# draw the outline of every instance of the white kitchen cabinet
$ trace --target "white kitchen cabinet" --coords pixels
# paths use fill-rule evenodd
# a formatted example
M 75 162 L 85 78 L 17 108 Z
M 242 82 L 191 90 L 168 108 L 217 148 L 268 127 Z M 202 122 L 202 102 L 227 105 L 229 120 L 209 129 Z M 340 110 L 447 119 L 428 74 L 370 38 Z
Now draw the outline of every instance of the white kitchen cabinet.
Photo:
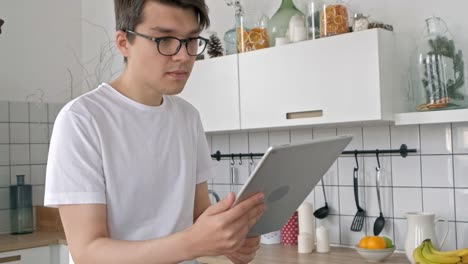
M 51 245 L 50 247 L 51 251 L 51 264 L 69 264 L 69 250 L 67 245 L 58 244 L 56 245 Z
M 396 71 L 393 60 L 394 52 L 394 37 L 392 32 L 379 29 L 369 30 L 292 44 L 283 46 L 239 54 L 239 73 L 241 129 L 250 129 L 325 124 L 378 121 L 392 121 L 394 112 L 392 98 L 400 96 L 391 91 L 400 91 L 394 78 Z
M 455 109 L 453 110 L 427 111 L 425 112 L 415 112 L 401 113 L 395 114 L 395 125 L 403 125 L 424 124 L 445 123 L 464 122 L 468 122 L 468 109 Z
M 238 75 L 237 55 L 230 55 L 222 57 L 198 61 L 195 64 L 191 75 L 183 91 L 180 96 L 188 101 L 196 107 L 200 113 L 202 122 L 205 130 L 211 132 L 215 131 L 240 130 L 239 98 Z
M 9 251 L 0 253 L 0 263 L 17 264 L 51 264 L 50 253 L 50 249 L 48 245 L 44 247 L 39 247 L 21 250 Z

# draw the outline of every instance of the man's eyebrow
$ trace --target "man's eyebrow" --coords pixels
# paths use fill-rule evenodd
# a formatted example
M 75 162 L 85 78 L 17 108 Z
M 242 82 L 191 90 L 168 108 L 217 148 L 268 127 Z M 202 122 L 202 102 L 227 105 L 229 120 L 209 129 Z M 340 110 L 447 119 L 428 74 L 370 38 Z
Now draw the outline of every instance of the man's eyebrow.
M 173 29 L 161 27 L 154 27 L 150 29 L 161 33 L 171 34 L 169 33 L 173 33 L 176 31 Z M 189 35 L 201 33 L 201 29 L 197 28 L 198 29 L 195 29 L 190 32 L 189 31 Z

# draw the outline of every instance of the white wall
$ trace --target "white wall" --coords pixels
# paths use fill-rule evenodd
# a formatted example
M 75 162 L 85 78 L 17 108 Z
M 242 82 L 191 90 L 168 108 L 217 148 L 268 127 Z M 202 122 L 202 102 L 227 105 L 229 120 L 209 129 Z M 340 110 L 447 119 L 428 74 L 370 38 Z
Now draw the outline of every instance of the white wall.
M 5 20 L 0 37 L 0 101 L 25 101 L 28 95 L 39 94 L 36 89 L 41 89 L 44 93 L 43 101 L 58 102 L 69 100 L 71 96 L 71 79 L 68 73 L 67 68 L 73 73 L 73 79 L 80 79 L 80 72 L 75 61 L 74 52 L 79 59 L 81 55 L 81 2 L 74 0 L 43 0 L 39 1 L 25 0 L 1 0 L 0 5 L 0 17 Z

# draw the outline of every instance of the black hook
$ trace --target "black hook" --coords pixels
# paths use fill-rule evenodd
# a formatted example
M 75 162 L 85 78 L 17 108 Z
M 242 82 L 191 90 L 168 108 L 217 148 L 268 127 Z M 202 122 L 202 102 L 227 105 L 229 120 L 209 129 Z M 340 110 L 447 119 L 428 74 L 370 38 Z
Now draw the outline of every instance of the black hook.
M 239 165 L 242 165 L 242 155 L 243 154 L 239 153 L 239 158 L 240 162 L 239 160 Z
M 250 165 L 253 165 L 254 163 L 253 157 L 253 153 L 250 153 Z
M 234 159 L 234 155 L 232 152 L 231 157 L 231 165 L 234 165 L 235 163 Z
M 380 167 L 379 153 L 379 149 L 376 149 L 376 153 L 377 165 L 380 170 L 381 165 Z
M 358 157 L 358 151 L 357 148 L 354 152 L 356 165 L 355 170 L 357 171 L 359 168 L 359 164 L 358 159 L 357 155 Z

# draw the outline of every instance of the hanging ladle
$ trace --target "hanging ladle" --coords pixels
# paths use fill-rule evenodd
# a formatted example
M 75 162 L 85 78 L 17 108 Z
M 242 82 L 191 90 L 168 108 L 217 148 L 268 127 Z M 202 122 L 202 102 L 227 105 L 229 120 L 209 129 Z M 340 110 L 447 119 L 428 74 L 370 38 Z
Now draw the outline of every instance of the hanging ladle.
M 380 191 L 380 179 L 381 173 L 380 169 L 379 152 L 377 148 L 376 153 L 377 160 L 376 175 L 376 182 L 377 196 L 379 208 L 379 217 L 375 220 L 374 225 L 373 232 L 375 236 L 378 236 L 382 231 L 385 225 L 385 219 L 383 216 L 381 204 Z
M 323 177 L 321 181 L 323 192 L 323 193 L 325 201 L 325 206 L 322 207 L 318 209 L 314 212 L 314 216 L 319 219 L 323 219 L 327 217 L 329 213 L 329 208 L 327 202 L 327 201 L 324 184 L 323 179 Z

